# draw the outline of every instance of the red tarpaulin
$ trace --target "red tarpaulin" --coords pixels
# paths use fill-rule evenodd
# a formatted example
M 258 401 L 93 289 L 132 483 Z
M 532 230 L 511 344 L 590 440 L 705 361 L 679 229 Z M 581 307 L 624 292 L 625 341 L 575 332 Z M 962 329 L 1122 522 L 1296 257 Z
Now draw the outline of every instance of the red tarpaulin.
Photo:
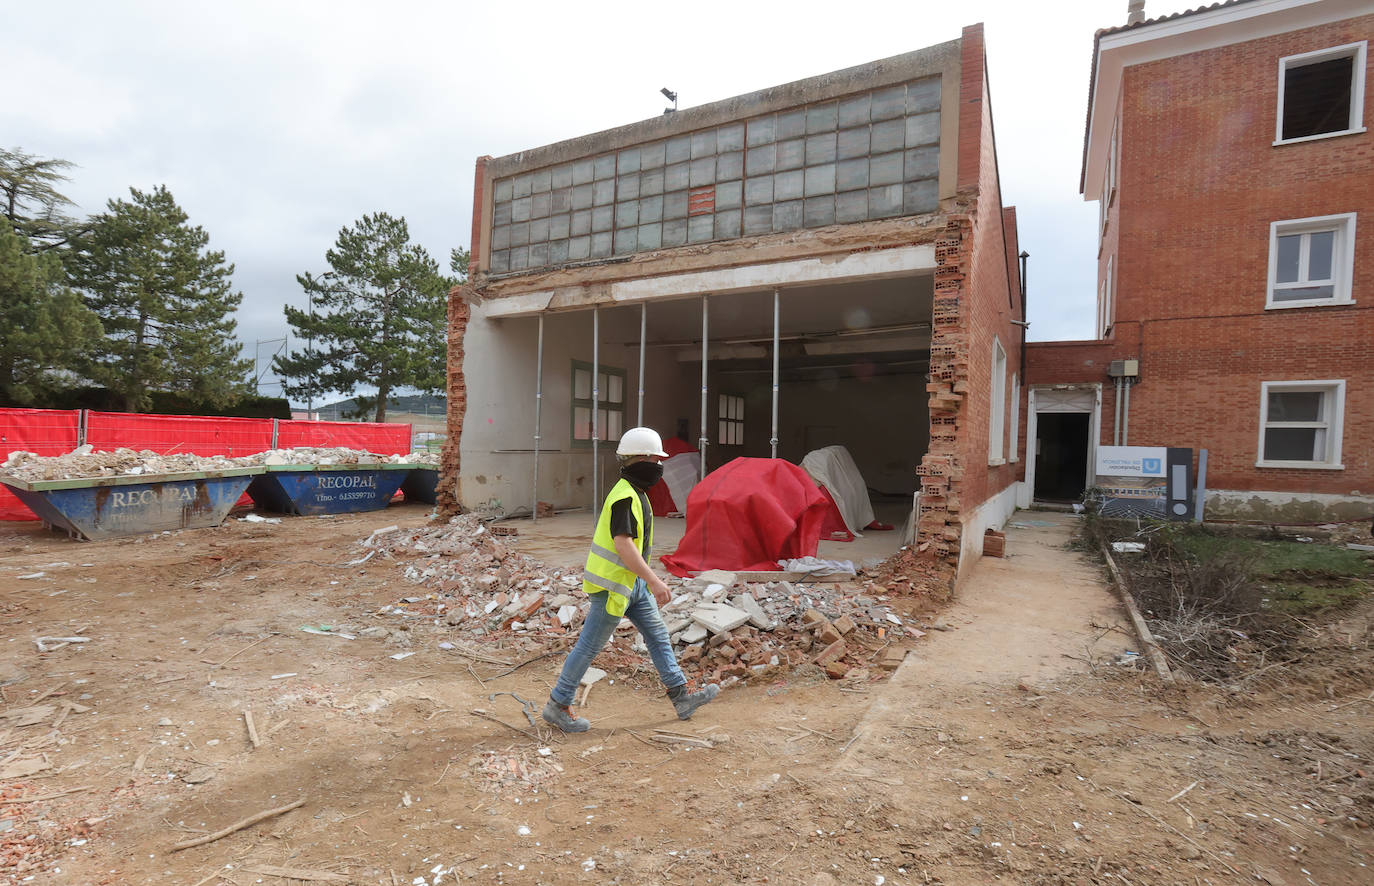
M 676 551 L 661 558 L 668 571 L 680 577 L 708 569 L 743 571 L 779 571 L 778 560 L 815 556 L 827 513 L 833 506 L 802 468 L 781 459 L 736 458 L 704 478 L 689 495 L 686 532 Z
M 407 454 L 411 451 L 411 424 L 388 424 L 318 421 L 283 420 L 278 422 L 278 448 L 313 447 L 340 447 L 368 451 L 382 455 Z
M 15 451 L 27 451 L 43 456 L 54 456 L 69 452 L 78 445 L 79 410 L 56 410 L 13 408 L 0 408 L 0 461 Z M 0 487 L 0 520 L 37 520 L 36 516 L 7 489 Z

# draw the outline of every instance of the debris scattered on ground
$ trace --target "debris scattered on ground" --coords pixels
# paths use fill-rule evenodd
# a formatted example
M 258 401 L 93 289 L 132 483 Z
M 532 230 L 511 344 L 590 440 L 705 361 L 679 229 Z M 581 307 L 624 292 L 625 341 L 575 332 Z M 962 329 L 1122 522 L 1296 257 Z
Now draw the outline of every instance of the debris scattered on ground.
M 27 482 L 124 476 L 158 475 L 223 470 L 245 467 L 299 465 L 342 466 L 366 464 L 415 464 L 438 467 L 438 453 L 418 451 L 400 455 L 384 455 L 361 450 L 338 447 L 327 448 L 307 447 L 275 449 L 240 457 L 200 456 L 187 453 L 163 454 L 147 450 L 137 451 L 127 448 L 119 448 L 112 451 L 94 451 L 89 444 L 58 456 L 41 456 L 25 451 L 13 451 L 0 466 L 0 477 L 7 475 Z
M 840 582 L 740 581 L 736 573 L 715 569 L 689 579 L 670 579 L 673 598 L 663 609 L 664 620 L 684 670 L 699 679 L 728 686 L 810 662 L 820 665 L 832 679 L 842 679 L 860 665 L 877 673 L 893 670 L 901 658 L 886 650 L 894 641 L 919 639 L 924 633 L 893 609 L 896 596 L 942 599 L 948 594 L 948 579 L 936 565 L 912 558 L 920 567 L 907 574 L 885 562 L 880 570 L 888 585 L 859 578 Z M 406 579 L 426 590 L 401 597 L 373 614 L 399 622 L 413 643 L 415 627 L 428 624 L 448 643 L 456 632 L 482 644 L 514 637 L 521 653 L 533 653 L 575 633 L 588 613 L 589 601 L 581 591 L 581 569 L 557 569 L 515 550 L 511 541 L 496 534 L 497 525 L 469 513 L 443 524 L 403 530 L 390 526 L 374 531 L 359 545 L 384 558 L 398 561 Z M 643 639 L 625 621 L 602 656 L 616 673 L 640 671 L 645 647 Z M 473 657 L 462 645 L 457 651 Z

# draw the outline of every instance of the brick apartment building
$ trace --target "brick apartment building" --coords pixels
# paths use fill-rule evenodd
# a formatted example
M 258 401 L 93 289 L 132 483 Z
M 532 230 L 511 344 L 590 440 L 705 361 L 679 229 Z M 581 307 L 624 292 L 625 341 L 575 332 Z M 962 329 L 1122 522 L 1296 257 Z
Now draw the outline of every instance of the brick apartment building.
M 1100 207 L 1096 341 L 1034 343 L 1027 348 L 1024 488 L 1019 502 L 1076 498 L 1090 480 L 1096 446 L 1116 443 L 1208 449 L 1206 515 L 1217 518 L 1304 521 L 1366 518 L 1374 509 L 1374 136 L 1367 131 L 1370 35 L 1374 32 L 1374 4 L 1366 0 L 1234 0 L 1180 14 L 1145 21 L 1136 1 L 1127 25 L 1098 31 L 1095 42 L 1080 190 Z M 1108 372 L 1113 360 L 1138 360 L 1138 376 L 1118 382 Z
M 444 453 L 441 507 L 491 505 L 513 513 L 545 500 L 556 507 L 595 506 L 615 479 L 613 444 L 624 428 L 645 423 L 670 435 L 683 426 L 709 471 L 738 456 L 800 459 L 814 447 L 847 445 L 870 487 L 906 497 L 924 491 L 917 541 L 928 555 L 952 558 L 980 551 L 983 528 L 1004 522 L 1015 505 L 1013 377 L 1021 362 L 1021 316 L 1015 213 L 1001 202 L 981 25 L 965 28 L 959 38 L 921 50 L 499 158 L 477 160 L 470 281 L 450 298 L 448 447 Z

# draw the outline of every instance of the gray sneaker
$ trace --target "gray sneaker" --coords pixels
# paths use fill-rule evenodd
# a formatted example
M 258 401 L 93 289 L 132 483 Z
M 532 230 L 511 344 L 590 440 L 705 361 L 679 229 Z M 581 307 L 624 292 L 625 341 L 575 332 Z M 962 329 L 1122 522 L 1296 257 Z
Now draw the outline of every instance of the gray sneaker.
M 574 718 L 568 707 L 557 704 L 554 700 L 550 699 L 543 708 L 541 715 L 546 722 L 556 727 L 564 733 L 579 733 L 589 731 L 591 722 L 585 718 Z
M 719 693 L 719 685 L 714 683 L 694 692 L 688 692 L 685 685 L 669 690 L 669 696 L 674 705 L 678 718 L 682 720 L 688 720 L 698 708 L 716 698 Z

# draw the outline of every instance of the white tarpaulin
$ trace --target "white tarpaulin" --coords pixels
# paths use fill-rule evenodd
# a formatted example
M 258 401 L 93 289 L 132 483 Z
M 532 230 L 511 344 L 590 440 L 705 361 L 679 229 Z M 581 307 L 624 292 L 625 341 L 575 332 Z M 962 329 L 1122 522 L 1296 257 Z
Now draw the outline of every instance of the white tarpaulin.
M 809 452 L 803 459 L 801 466 L 817 484 L 826 488 L 834 499 L 847 528 L 856 536 L 875 519 L 866 484 L 848 450 L 843 445 L 833 445 Z
M 699 480 L 700 455 L 696 452 L 679 454 L 666 459 L 663 463 L 664 470 L 663 479 L 672 497 L 676 511 L 685 513 L 689 494 Z

